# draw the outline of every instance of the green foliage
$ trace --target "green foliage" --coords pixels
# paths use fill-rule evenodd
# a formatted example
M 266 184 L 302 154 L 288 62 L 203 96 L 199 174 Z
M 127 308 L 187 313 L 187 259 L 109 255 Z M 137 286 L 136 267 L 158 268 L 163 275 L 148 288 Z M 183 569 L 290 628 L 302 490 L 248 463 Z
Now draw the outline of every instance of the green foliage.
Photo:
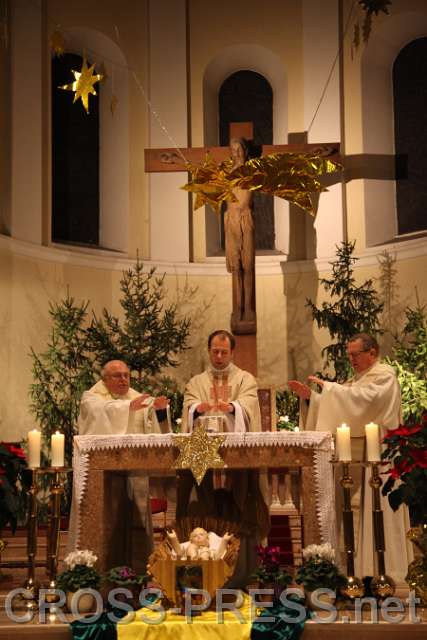
M 325 377 L 341 383 L 348 378 L 351 370 L 346 354 L 346 346 L 350 337 L 356 333 L 365 332 L 375 335 L 382 333 L 379 324 L 379 317 L 384 306 L 379 302 L 371 278 L 358 286 L 355 281 L 353 265 L 358 260 L 353 255 L 355 242 L 343 242 L 337 248 L 337 260 L 331 263 L 332 269 L 332 277 L 319 279 L 321 284 L 330 297 L 330 302 L 323 302 L 319 309 L 311 300 L 307 298 L 307 305 L 310 309 L 314 320 L 319 328 L 326 328 L 334 342 L 325 347 L 322 351 Z M 336 373 L 332 377 L 327 376 L 332 365 Z
M 75 304 L 74 299 L 67 295 L 66 299 L 58 303 L 50 304 L 49 314 L 52 320 L 51 337 L 46 351 L 38 354 L 31 348 L 31 356 L 33 360 L 32 372 L 35 382 L 30 386 L 31 409 L 41 427 L 43 440 L 46 445 L 50 446 L 50 438 L 57 429 L 65 435 L 65 464 L 70 465 L 72 461 L 72 440 L 79 411 L 79 406 L 82 393 L 94 384 L 94 378 L 92 360 L 89 349 L 87 332 L 84 326 L 87 314 L 87 303 Z
M 146 583 L 147 579 L 147 574 L 142 574 L 138 575 L 131 567 L 127 566 L 118 566 L 110 569 L 105 575 L 105 579 L 109 582 L 113 584 L 123 586 L 127 586 L 142 585 Z
M 57 581 L 57 588 L 62 590 L 65 592 L 69 591 L 74 592 L 83 588 L 87 588 L 98 589 L 101 582 L 101 577 L 97 570 L 86 565 L 79 564 L 72 569 L 68 569 L 59 574 Z
M 346 585 L 346 579 L 340 572 L 333 559 L 334 552 L 328 543 L 321 545 L 310 545 L 303 550 L 303 564 L 298 568 L 296 576 L 296 584 L 303 584 L 305 591 L 314 591 L 319 588 L 324 588 L 335 590 Z
M 299 424 L 299 397 L 286 389 L 281 391 L 276 391 L 276 405 L 277 429 L 293 430 Z M 280 418 L 288 415 L 289 421 L 280 420 Z
M 144 384 L 144 390 L 154 396 L 161 395 L 165 395 L 170 400 L 169 408 L 172 426 L 173 431 L 180 431 L 179 427 L 183 409 L 183 400 L 184 396 L 182 392 L 179 388 L 175 380 L 167 376 L 163 376 L 158 379 L 152 379 Z
M 401 388 L 402 396 L 402 407 L 403 421 L 405 425 L 413 424 L 421 420 L 423 414 L 427 412 L 427 322 L 425 308 L 418 303 L 414 309 L 409 307 L 405 310 L 406 320 L 402 335 L 396 337 L 396 344 L 393 349 L 393 355 L 392 359 L 386 358 L 387 362 L 395 368 Z
M 94 317 L 88 332 L 91 350 L 96 356 L 97 363 L 102 366 L 106 362 L 113 359 L 125 360 L 131 371 L 131 386 L 142 392 L 152 376 L 157 375 L 162 368 L 178 366 L 177 354 L 186 349 L 190 326 L 190 318 L 180 318 L 176 304 L 165 305 L 164 276 L 155 278 L 155 268 L 144 274 L 142 262 L 138 259 L 134 268 L 124 271 L 120 286 L 123 296 L 120 301 L 124 314 L 123 322 L 104 309 L 101 318 Z
M 319 588 L 327 588 L 333 590 L 345 586 L 346 582 L 345 578 L 339 571 L 335 564 L 324 562 L 319 562 L 314 559 L 311 559 L 299 567 L 297 572 L 296 581 L 298 584 L 302 584 L 307 591 L 314 591 Z

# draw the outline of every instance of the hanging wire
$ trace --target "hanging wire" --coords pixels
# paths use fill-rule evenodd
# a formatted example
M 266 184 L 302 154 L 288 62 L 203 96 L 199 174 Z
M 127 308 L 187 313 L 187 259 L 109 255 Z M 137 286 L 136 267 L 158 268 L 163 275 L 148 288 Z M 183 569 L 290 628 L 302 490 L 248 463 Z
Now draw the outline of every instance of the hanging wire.
M 338 50 L 333 62 L 319 101 L 307 131 L 309 133 L 312 127 L 319 110 L 323 101 L 338 60 L 343 48 L 344 44 L 344 40 L 350 25 L 352 16 L 357 0 L 353 0 L 353 2 L 348 15 L 345 28 L 341 39 L 339 45 Z

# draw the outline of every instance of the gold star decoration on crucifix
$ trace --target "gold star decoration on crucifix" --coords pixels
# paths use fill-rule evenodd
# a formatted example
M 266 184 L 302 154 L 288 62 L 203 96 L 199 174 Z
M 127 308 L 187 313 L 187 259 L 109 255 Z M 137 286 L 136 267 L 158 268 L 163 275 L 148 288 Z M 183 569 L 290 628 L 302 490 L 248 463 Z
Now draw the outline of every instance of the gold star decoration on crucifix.
M 190 469 L 198 485 L 202 482 L 207 470 L 211 468 L 222 468 L 226 465 L 218 452 L 218 450 L 225 440 L 225 436 L 212 435 L 208 435 L 204 426 L 197 423 L 194 429 L 190 436 L 176 435 L 173 438 L 173 444 L 179 448 L 180 453 L 174 465 L 175 469 Z
M 80 99 L 87 113 L 89 113 L 89 103 L 88 105 L 89 94 L 97 95 L 93 85 L 103 79 L 103 74 L 93 74 L 95 64 L 94 64 L 88 68 L 86 60 L 84 59 L 80 73 L 72 69 L 75 78 L 74 82 L 59 87 L 59 88 L 75 92 L 73 103 Z

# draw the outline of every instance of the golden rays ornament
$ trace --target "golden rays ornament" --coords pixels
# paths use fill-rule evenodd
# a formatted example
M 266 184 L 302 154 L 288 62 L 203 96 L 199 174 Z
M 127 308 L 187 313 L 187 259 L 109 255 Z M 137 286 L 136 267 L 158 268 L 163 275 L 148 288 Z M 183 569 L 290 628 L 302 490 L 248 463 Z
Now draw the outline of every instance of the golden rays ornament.
M 225 436 L 215 435 L 208 435 L 204 426 L 197 423 L 194 429 L 190 436 L 186 435 L 177 435 L 173 436 L 173 444 L 180 449 L 180 453 L 174 465 L 175 469 L 190 469 L 198 485 L 202 482 L 207 470 L 211 468 L 222 468 L 226 465 L 218 452 L 219 447 L 225 442 Z
M 224 201 L 237 202 L 234 189 L 238 188 L 253 191 L 259 191 L 282 198 L 295 205 L 314 216 L 316 211 L 317 194 L 327 190 L 321 181 L 322 176 L 341 170 L 340 164 L 316 153 L 277 153 L 250 159 L 234 170 L 232 158 L 218 164 L 208 153 L 203 163 L 199 164 L 186 163 L 186 167 L 191 174 L 192 180 L 181 188 L 196 195 L 194 209 L 196 209 L 208 203 L 218 214 Z
M 93 85 L 103 79 L 102 74 L 93 74 L 95 64 L 88 68 L 86 60 L 84 58 L 82 65 L 81 71 L 79 72 L 72 70 L 75 78 L 74 82 L 58 87 L 62 89 L 75 92 L 73 103 L 80 99 L 87 113 L 89 113 L 89 103 L 88 105 L 89 94 L 97 95 Z
M 65 41 L 63 36 L 61 32 L 56 30 L 50 35 L 49 44 L 51 49 L 57 58 L 65 54 Z

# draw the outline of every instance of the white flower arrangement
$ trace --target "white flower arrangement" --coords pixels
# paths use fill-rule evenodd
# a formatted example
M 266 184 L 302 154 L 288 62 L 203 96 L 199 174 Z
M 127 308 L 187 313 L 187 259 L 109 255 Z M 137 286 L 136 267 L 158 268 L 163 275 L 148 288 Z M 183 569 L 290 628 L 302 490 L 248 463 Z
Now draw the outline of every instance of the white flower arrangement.
M 181 418 L 177 418 L 175 421 L 176 425 L 180 426 L 182 422 L 182 419 Z
M 332 562 L 332 564 L 335 560 L 335 550 L 329 542 L 319 545 L 313 544 L 309 545 L 302 550 L 303 559 L 306 561 L 313 559 L 321 561 Z
M 82 565 L 90 567 L 94 566 L 98 558 L 92 551 L 86 549 L 84 550 L 79 550 L 71 552 L 64 558 L 64 562 L 70 569 L 74 569 L 78 565 Z

